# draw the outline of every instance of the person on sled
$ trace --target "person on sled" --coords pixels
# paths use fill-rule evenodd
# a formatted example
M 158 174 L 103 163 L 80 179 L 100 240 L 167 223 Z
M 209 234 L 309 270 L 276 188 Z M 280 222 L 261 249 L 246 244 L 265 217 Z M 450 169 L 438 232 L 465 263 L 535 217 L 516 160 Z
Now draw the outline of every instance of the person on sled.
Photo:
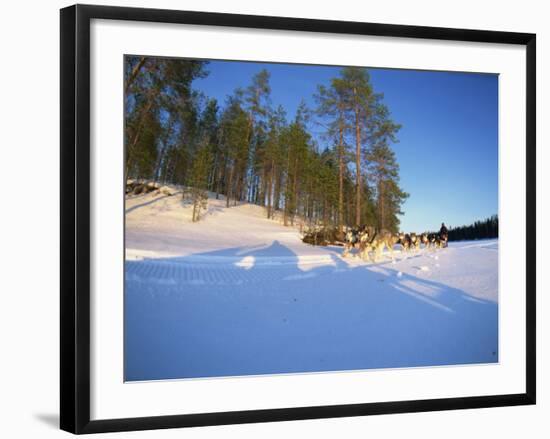
M 444 248 L 448 246 L 448 230 L 444 223 L 442 223 L 441 226 L 439 233 L 439 238 L 441 243 L 441 247 Z

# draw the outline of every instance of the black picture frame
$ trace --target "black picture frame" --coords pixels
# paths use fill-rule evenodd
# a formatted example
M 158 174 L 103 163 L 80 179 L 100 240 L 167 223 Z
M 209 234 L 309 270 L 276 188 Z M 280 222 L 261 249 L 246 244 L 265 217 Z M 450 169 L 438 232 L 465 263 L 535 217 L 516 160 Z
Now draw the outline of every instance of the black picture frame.
M 536 218 L 536 189 L 535 185 L 536 137 L 536 34 L 351 22 L 168 10 L 80 5 L 74 5 L 61 10 L 61 61 L 60 65 L 61 105 L 60 119 L 61 141 L 61 213 L 60 363 L 60 428 L 75 434 L 168 428 L 358 416 L 379 414 L 432 411 L 535 404 L 536 398 Z M 522 45 L 526 47 L 526 157 L 527 161 L 526 236 L 526 356 L 525 393 L 499 395 L 292 408 L 115 419 L 90 420 L 90 140 L 90 23 L 91 19 L 121 20 L 315 32 L 476 42 Z

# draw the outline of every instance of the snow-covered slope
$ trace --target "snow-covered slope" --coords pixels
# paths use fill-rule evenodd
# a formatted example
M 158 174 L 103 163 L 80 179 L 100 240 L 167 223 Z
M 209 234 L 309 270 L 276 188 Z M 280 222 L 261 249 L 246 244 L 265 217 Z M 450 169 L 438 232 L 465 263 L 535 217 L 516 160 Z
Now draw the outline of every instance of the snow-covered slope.
M 366 263 L 356 258 L 343 258 L 339 247 L 314 247 L 302 243 L 297 230 L 266 219 L 264 210 L 258 206 L 244 205 L 226 208 L 223 200 L 210 199 L 208 211 L 201 222 L 191 223 L 191 208 L 183 204 L 181 194 L 170 196 L 148 194 L 129 198 L 126 205 L 126 266 L 125 329 L 126 379 L 136 380 L 401 367 L 498 362 L 498 240 L 452 244 L 446 249 L 403 253 L 397 250 L 393 261 L 387 256 L 378 264 Z
M 218 200 L 211 196 L 208 203 L 208 208 L 197 224 L 191 221 L 192 209 L 188 202 L 183 201 L 181 191 L 170 197 L 155 192 L 126 199 L 126 246 L 128 259 L 134 259 L 143 256 L 153 257 L 172 256 L 182 256 L 236 247 L 267 247 L 275 240 L 301 254 L 317 254 L 317 250 L 303 245 L 297 229 L 283 226 L 275 221 L 267 219 L 265 210 L 259 206 L 243 204 L 226 208 L 226 202 L 221 195 Z

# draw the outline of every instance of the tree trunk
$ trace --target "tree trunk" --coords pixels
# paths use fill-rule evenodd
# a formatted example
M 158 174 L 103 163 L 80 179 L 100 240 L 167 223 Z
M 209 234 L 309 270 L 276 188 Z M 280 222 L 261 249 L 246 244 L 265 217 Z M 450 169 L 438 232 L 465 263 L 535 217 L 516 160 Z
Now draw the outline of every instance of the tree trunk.
M 339 131 L 340 138 L 339 139 L 338 155 L 339 169 L 339 185 L 338 208 L 338 229 L 341 234 L 343 231 L 343 214 L 343 185 L 344 163 L 344 144 L 343 146 L 344 138 L 344 122 L 342 118 L 340 118 Z
M 354 108 L 355 116 L 355 125 L 356 147 L 356 200 L 355 225 L 359 226 L 361 222 L 361 130 L 360 123 L 359 106 L 357 100 L 357 91 L 354 87 L 353 94 L 354 92 L 355 104 Z
M 194 201 L 193 208 L 192 218 L 192 222 L 196 222 L 197 210 L 198 204 L 198 200 L 195 199 Z
M 227 166 L 227 160 L 224 156 L 224 165 L 219 167 L 215 190 L 216 194 L 216 199 L 219 199 L 219 195 L 222 189 L 222 184 L 224 176 L 225 178 L 224 172 Z
M 231 166 L 229 177 L 229 179 L 226 190 L 227 194 L 226 195 L 226 207 L 229 207 L 230 203 L 230 199 L 231 195 L 233 182 L 234 166 Z
M 138 63 L 134 68 L 127 81 L 126 82 L 125 86 L 124 95 L 127 96 L 130 87 L 135 80 L 140 71 L 143 67 L 147 61 L 147 57 L 141 57 Z
M 278 170 L 278 171 L 275 177 L 274 193 L 273 197 L 272 212 L 272 217 L 274 216 L 274 212 L 278 210 L 280 206 L 280 193 L 282 174 L 282 170 Z
M 266 187 L 267 199 L 267 215 L 268 219 L 272 218 L 272 200 L 273 182 L 274 166 L 273 161 L 272 159 L 271 169 L 270 169 L 268 182 Z
M 298 178 L 297 179 L 298 171 L 298 158 L 295 159 L 294 169 L 293 190 L 293 209 L 291 213 L 291 224 L 293 227 L 294 223 L 294 217 L 297 211 L 298 201 L 298 186 L 297 182 Z
M 386 217 L 385 206 L 385 201 L 384 196 L 385 198 L 384 187 L 384 183 L 381 179 L 379 186 L 379 195 L 378 193 L 379 200 L 379 205 L 380 225 L 380 229 L 383 230 L 386 228 L 386 220 L 385 215 Z
M 128 177 L 128 165 L 130 161 L 133 150 L 137 144 L 140 136 L 143 125 L 145 121 L 145 117 L 150 110 L 152 106 L 154 98 L 157 94 L 155 92 L 150 98 L 146 106 L 142 112 L 140 118 L 136 132 L 132 138 L 131 142 L 128 142 L 126 152 L 126 168 L 124 177 L 126 182 Z

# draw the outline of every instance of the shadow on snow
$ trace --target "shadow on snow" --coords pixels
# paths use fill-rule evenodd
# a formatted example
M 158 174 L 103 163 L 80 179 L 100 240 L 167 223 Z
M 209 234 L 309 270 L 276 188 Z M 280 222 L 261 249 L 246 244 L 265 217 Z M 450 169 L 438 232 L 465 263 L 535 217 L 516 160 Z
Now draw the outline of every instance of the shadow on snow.
M 369 369 L 485 363 L 498 362 L 498 307 L 496 303 L 475 298 L 457 289 L 423 277 L 400 273 L 389 264 L 351 266 L 340 258 L 338 249 L 327 252 L 330 261 L 321 266 L 307 264 L 285 245 L 275 240 L 271 245 L 256 247 L 237 247 L 183 257 L 126 262 L 125 301 L 125 375 L 126 381 Z

